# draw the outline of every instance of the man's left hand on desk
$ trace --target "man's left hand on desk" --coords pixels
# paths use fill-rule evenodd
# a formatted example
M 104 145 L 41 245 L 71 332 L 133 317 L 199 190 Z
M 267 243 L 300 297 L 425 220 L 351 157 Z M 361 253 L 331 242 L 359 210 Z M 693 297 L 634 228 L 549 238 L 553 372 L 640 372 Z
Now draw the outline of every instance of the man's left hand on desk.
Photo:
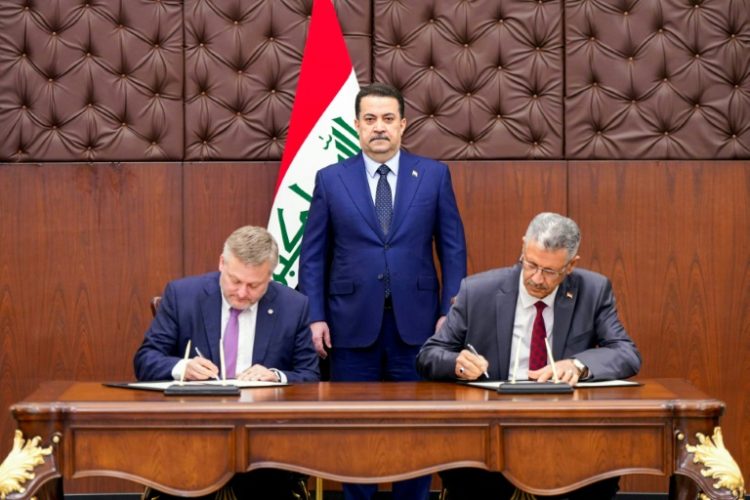
M 581 375 L 581 371 L 574 363 L 572 359 L 565 359 L 555 362 L 555 368 L 557 375 L 559 381 L 571 385 L 575 385 L 578 381 Z M 537 370 L 530 370 L 528 373 L 529 379 L 536 380 L 539 382 L 544 382 L 553 380 L 554 373 L 551 365 L 549 364 L 542 368 Z
M 262 381 L 277 382 L 281 381 L 276 372 L 259 364 L 255 364 L 240 373 L 237 377 L 238 380 L 257 381 Z

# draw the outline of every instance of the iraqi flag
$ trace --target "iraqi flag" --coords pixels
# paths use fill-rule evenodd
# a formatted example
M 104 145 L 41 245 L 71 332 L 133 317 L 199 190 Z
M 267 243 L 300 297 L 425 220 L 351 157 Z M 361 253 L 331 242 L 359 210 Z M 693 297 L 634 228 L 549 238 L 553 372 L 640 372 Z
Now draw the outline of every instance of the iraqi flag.
M 312 196 L 316 172 L 321 168 L 356 154 L 360 150 L 357 132 L 353 126 L 355 116 L 354 103 L 359 87 L 335 11 L 332 0 L 314 0 L 313 7 L 288 134 L 279 172 L 273 206 L 267 227 L 279 243 L 279 263 L 274 273 L 274 280 L 295 288 L 298 280 L 298 263 L 302 238 Z

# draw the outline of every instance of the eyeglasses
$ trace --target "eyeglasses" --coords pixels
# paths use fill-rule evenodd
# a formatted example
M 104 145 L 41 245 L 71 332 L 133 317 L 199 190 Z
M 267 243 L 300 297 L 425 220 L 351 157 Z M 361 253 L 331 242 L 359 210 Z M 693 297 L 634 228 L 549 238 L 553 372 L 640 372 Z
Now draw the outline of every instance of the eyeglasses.
M 532 276 L 539 271 L 541 272 L 543 277 L 551 280 L 559 277 L 565 274 L 570 261 L 567 262 L 561 270 L 556 270 L 548 268 L 543 268 L 532 262 L 527 261 L 523 256 L 519 260 L 524 270 L 531 273 Z

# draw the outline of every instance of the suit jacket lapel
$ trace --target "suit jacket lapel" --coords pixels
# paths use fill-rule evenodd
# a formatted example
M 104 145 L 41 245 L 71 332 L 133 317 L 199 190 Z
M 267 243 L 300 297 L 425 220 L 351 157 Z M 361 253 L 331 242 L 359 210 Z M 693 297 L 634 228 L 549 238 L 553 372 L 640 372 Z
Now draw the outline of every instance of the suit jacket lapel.
M 258 304 L 256 319 L 255 334 L 253 349 L 252 364 L 260 363 L 264 364 L 269 344 L 275 330 L 276 319 L 280 311 L 275 311 L 274 306 L 275 300 L 278 293 L 274 283 L 270 283 L 267 292 L 261 299 Z
M 520 265 L 518 270 L 512 273 L 511 279 L 502 283 L 496 297 L 497 338 L 497 342 L 499 354 L 499 376 L 501 380 L 510 379 L 511 359 L 510 361 L 511 347 L 513 339 L 513 326 L 518 295 L 518 288 L 520 269 Z
M 350 197 L 365 221 L 375 232 L 383 238 L 383 234 L 376 217 L 375 212 L 375 208 L 367 181 L 363 157 L 361 152 L 344 163 L 344 167 L 339 174 L 341 180 Z
M 399 170 L 396 191 L 393 219 L 389 233 L 389 237 L 395 233 L 407 215 L 409 207 L 423 178 L 423 167 L 420 163 L 419 158 L 402 150 L 400 156 Z
M 208 356 L 215 365 L 220 366 L 220 357 L 219 346 L 221 335 L 221 310 L 222 306 L 221 291 L 219 284 L 219 273 L 216 273 L 216 279 L 207 284 L 204 290 L 205 294 L 201 301 L 201 307 L 203 319 L 203 325 L 204 329 L 202 333 L 205 337 L 205 342 L 210 352 L 203 354 Z
M 552 349 L 555 360 L 559 360 L 563 358 L 574 310 L 578 295 L 578 284 L 573 275 L 569 275 L 561 284 L 555 299 L 554 310 L 554 321 L 552 337 Z

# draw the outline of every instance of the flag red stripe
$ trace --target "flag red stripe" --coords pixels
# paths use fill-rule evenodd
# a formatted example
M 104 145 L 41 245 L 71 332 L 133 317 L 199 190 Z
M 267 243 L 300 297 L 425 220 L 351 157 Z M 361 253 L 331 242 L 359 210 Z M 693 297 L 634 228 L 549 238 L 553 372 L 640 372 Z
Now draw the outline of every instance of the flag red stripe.
M 352 65 L 332 1 L 333 0 L 314 0 L 308 35 L 304 50 L 297 89 L 291 115 L 289 130 L 275 189 L 276 193 L 294 157 L 318 120 L 342 87 L 352 70 Z

